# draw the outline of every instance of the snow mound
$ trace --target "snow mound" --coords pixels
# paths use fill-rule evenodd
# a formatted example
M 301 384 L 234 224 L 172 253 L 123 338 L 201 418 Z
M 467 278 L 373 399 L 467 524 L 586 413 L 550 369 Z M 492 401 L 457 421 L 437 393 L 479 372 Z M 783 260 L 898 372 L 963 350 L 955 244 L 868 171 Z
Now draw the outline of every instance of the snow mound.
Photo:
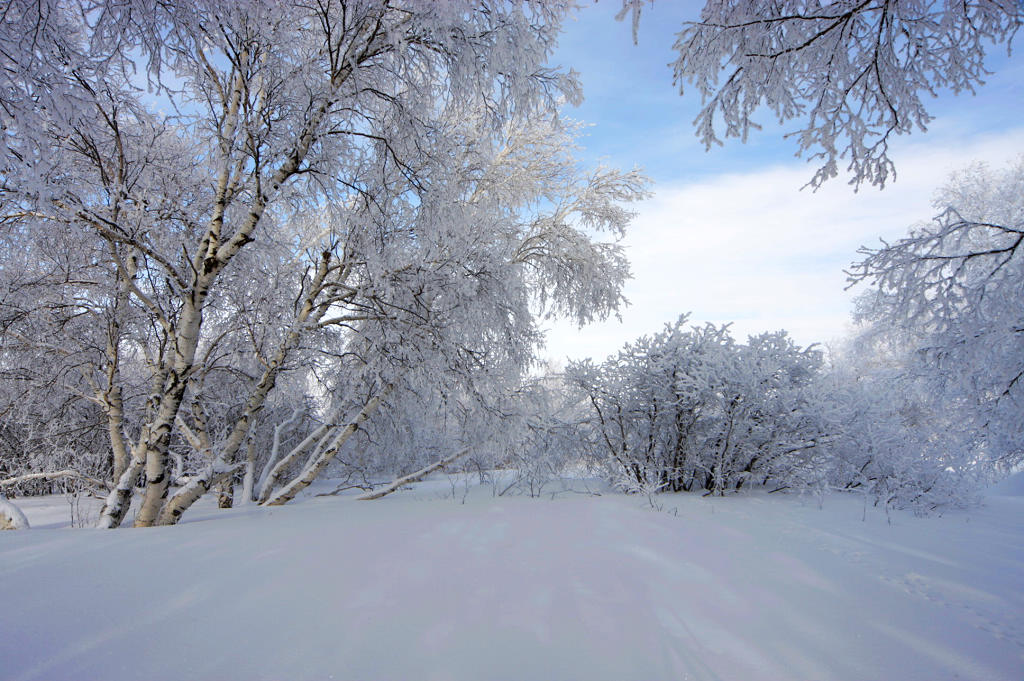
M 12 503 L 6 500 L 4 496 L 0 494 L 0 530 L 17 529 L 29 529 L 29 523 L 26 517 L 20 509 Z
M 990 488 L 990 494 L 996 496 L 1024 496 L 1024 470 L 1008 477 Z

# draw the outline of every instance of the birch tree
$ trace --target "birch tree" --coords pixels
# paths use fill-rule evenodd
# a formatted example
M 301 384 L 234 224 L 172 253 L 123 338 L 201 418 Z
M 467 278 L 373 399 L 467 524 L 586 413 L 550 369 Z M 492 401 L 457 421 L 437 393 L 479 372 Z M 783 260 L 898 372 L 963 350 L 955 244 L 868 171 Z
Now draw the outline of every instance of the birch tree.
M 581 322 L 616 310 L 628 269 L 616 244 L 594 242 L 593 233 L 620 234 L 630 215 L 617 204 L 643 195 L 641 176 L 604 169 L 584 174 L 562 146 L 572 137 L 556 116 L 559 103 L 580 96 L 572 76 L 544 66 L 568 3 L 378 2 L 272 3 L 202 2 L 195 4 L 14 2 L 4 14 L 0 46 L 9 62 L 1 74 L 3 229 L 37 263 L 52 263 L 30 287 L 51 292 L 64 316 L 88 328 L 89 350 L 67 343 L 67 324 L 30 303 L 4 327 L 4 342 L 66 358 L 89 388 L 81 395 L 102 409 L 116 474 L 100 522 L 109 528 L 122 523 L 140 474 L 145 480 L 136 526 L 171 523 L 210 487 L 239 472 L 241 454 L 284 374 L 304 370 L 311 379 L 340 361 L 359 366 L 358 410 L 320 414 L 315 457 L 266 501 L 285 502 L 308 483 L 383 402 L 403 373 L 429 355 L 434 365 L 467 367 L 493 353 L 522 366 L 539 340 L 532 313 L 569 314 Z M 183 487 L 170 494 L 175 448 L 200 449 L 208 462 Z M 230 383 L 243 393 L 229 411 L 215 398 Z

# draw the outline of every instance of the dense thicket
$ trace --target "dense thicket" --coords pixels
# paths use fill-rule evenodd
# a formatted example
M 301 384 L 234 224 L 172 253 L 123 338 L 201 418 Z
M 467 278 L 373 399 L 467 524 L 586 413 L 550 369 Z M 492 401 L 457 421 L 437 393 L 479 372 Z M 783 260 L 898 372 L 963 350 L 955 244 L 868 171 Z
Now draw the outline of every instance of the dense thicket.
M 727 328 L 709 325 L 687 329 L 685 316 L 655 336 L 641 338 L 598 366 L 589 361 L 571 364 L 567 372 L 567 383 L 583 392 L 593 411 L 592 423 L 610 461 L 618 467 L 617 478 L 628 488 L 643 490 L 706 490 L 720 495 L 747 485 L 783 485 L 814 475 L 814 453 L 826 431 L 814 404 L 813 384 L 821 364 L 821 354 L 813 349 L 800 349 L 783 333 L 761 335 L 744 344 L 735 343 Z
M 905 347 L 893 344 L 893 336 L 878 328 L 868 329 L 825 362 L 819 349 L 797 347 L 784 332 L 760 335 L 738 344 L 724 325 L 687 326 L 685 316 L 658 334 L 639 339 L 602 363 L 580 362 L 569 365 L 565 379 L 583 406 L 580 424 L 614 482 L 626 490 L 647 493 L 662 491 L 700 491 L 719 495 L 751 488 L 819 492 L 829 489 L 862 493 L 874 503 L 926 512 L 972 502 L 981 485 L 993 478 L 995 444 L 980 436 L 963 415 L 963 401 L 957 393 L 937 390 Z

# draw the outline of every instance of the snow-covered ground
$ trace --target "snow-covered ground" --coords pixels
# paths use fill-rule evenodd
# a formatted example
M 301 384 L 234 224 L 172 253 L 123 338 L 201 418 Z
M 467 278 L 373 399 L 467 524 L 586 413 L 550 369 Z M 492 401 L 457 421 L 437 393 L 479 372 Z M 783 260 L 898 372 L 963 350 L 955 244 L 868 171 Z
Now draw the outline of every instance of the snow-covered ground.
M 981 508 L 928 519 L 865 508 L 856 497 L 832 496 L 823 501 L 767 494 L 716 499 L 679 495 L 662 496 L 655 511 L 642 496 L 564 494 L 540 499 L 496 497 L 485 487 L 452 489 L 444 477 L 378 501 L 360 502 L 344 497 L 311 498 L 283 508 L 219 510 L 197 506 L 179 527 L 115 531 L 59 529 L 0 532 L 0 679 L 95 680 L 357 679 L 678 680 L 1021 680 L 1024 676 L 1024 497 L 1011 484 Z M 62 498 L 20 501 L 34 528 L 67 524 L 70 507 Z

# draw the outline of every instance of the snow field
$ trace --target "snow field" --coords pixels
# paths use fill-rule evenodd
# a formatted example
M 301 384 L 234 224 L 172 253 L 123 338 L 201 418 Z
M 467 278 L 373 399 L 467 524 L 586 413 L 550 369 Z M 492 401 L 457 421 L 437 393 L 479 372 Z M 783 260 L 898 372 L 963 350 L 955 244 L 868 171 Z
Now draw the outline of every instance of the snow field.
M 926 519 L 864 507 L 857 497 L 803 498 L 757 494 L 720 499 L 668 494 L 655 499 L 655 511 L 642 496 L 564 494 L 540 499 L 493 497 L 487 487 L 452 489 L 443 477 L 372 503 L 341 497 L 310 498 L 284 508 L 196 509 L 177 527 L 111 531 L 73 530 L 0 532 L 0 678 L 7 680 L 226 679 L 518 679 L 794 681 L 940 680 L 1017 681 L 1024 677 L 1024 497 L 992 497 L 983 509 Z M 39 502 L 22 506 L 31 521 L 53 512 Z

